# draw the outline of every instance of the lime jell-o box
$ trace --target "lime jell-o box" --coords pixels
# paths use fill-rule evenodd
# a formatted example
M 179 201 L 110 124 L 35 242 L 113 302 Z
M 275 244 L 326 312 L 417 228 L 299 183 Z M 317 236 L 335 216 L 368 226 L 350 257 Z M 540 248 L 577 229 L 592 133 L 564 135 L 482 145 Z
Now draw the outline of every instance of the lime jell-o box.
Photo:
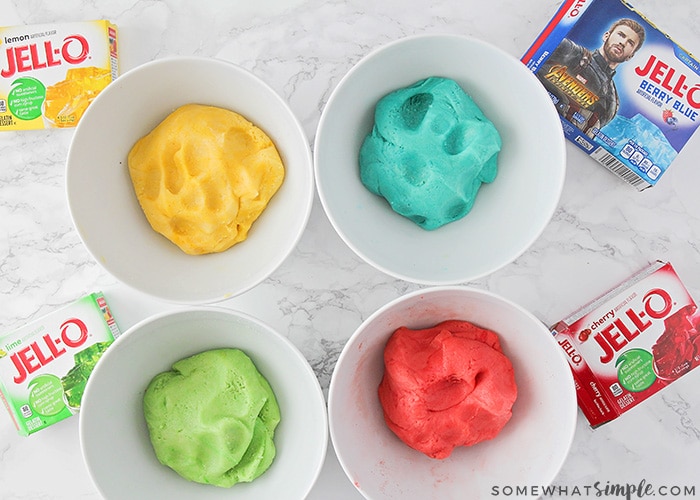
M 0 130 L 19 130 L 75 127 L 89 105 L 100 92 L 118 76 L 117 27 L 106 20 L 80 22 L 0 27 Z
M 102 293 L 92 293 L 61 309 L 0 337 L 0 395 L 19 433 L 27 436 L 73 415 L 79 411 L 82 397 L 88 378 L 101 355 L 118 336 L 120 332 Z

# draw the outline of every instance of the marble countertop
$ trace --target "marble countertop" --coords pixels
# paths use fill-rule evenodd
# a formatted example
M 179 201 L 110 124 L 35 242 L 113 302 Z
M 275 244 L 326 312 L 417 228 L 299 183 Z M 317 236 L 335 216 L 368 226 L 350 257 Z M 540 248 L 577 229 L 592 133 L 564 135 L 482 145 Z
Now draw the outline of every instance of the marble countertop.
M 483 39 L 520 58 L 558 7 L 559 0 L 432 1 L 428 3 L 415 0 L 258 0 L 251 2 L 165 0 L 55 1 L 0 0 L 0 25 L 26 24 L 107 18 L 119 25 L 121 72 L 151 60 L 172 55 L 216 56 L 237 63 L 261 77 L 288 101 L 301 122 L 312 146 L 319 117 L 331 91 L 351 66 L 372 49 L 404 36 L 423 33 L 460 33 Z M 549 325 L 657 259 L 671 261 L 696 300 L 700 300 L 700 171 L 695 164 L 700 152 L 700 137 L 697 133 L 656 187 L 639 193 L 610 174 L 568 143 L 568 170 L 560 204 L 542 236 L 515 262 L 471 285 L 495 292 L 519 303 Z M 153 313 L 177 306 L 156 301 L 122 286 L 90 257 L 73 227 L 65 199 L 64 164 L 73 131 L 69 130 L 0 133 L 0 331 L 10 330 L 93 291 L 104 290 L 122 330 Z M 220 304 L 254 314 L 286 334 L 311 362 L 326 396 L 332 370 L 344 343 L 363 320 L 383 304 L 420 286 L 386 276 L 360 260 L 336 235 L 316 197 L 306 232 L 294 252 L 274 274 L 253 290 Z M 700 496 L 697 466 L 700 457 L 700 370 L 695 370 L 614 422 L 592 431 L 580 413 L 571 452 L 554 483 L 560 487 L 562 497 L 586 497 L 592 484 L 650 484 L 669 493 L 692 486 Z M 71 418 L 28 438 L 18 436 L 7 413 L 0 411 L 0 499 L 86 499 L 99 497 L 82 462 L 78 437 L 78 418 Z M 700 3 L 635 0 L 633 4 L 692 53 L 700 53 Z M 327 461 L 309 499 L 357 499 L 361 497 L 345 477 L 330 445 Z

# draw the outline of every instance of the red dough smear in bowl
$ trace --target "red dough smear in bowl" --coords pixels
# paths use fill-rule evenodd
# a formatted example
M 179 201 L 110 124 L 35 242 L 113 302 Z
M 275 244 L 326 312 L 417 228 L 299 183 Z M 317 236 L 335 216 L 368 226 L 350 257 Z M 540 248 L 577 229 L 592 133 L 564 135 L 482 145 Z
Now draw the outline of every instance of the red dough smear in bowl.
M 440 459 L 448 458 L 456 446 L 469 446 L 495 437 L 511 418 L 511 410 L 517 396 L 517 391 L 512 364 L 502 351 L 498 336 L 492 331 L 481 328 L 467 321 L 448 320 L 426 329 L 414 330 L 402 327 L 395 331 L 387 343 L 384 353 L 385 372 L 378 390 L 386 424 L 407 445 L 433 458 Z

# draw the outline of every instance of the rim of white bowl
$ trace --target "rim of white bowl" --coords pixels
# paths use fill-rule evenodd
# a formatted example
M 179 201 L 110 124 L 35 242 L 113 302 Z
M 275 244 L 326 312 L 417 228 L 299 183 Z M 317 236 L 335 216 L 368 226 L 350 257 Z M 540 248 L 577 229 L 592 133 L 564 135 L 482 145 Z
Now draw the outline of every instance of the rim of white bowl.
M 318 378 L 304 355 L 290 340 L 264 321 L 248 313 L 215 305 L 199 305 L 193 306 L 179 307 L 175 309 L 161 312 L 152 315 L 139 321 L 121 333 L 100 358 L 93 369 L 93 373 L 98 370 L 101 362 L 114 351 L 114 347 L 129 341 L 132 332 L 137 330 L 148 324 L 159 321 L 166 317 L 201 312 L 214 312 L 238 317 L 254 323 L 270 333 L 289 349 L 292 354 L 301 361 L 305 371 L 312 377 L 314 392 L 321 402 L 326 405 L 326 401 Z M 323 433 L 327 438 L 322 441 L 321 458 L 315 468 L 314 473 L 305 494 L 309 493 L 317 482 L 323 467 L 329 444 L 329 420 L 326 406 L 322 417 Z M 102 490 L 102 486 L 96 481 L 92 465 L 86 459 L 86 441 L 84 435 L 84 421 L 79 413 L 78 427 L 79 443 L 82 458 L 92 483 L 103 497 L 107 498 L 106 493 Z M 84 393 L 88 395 L 91 384 L 92 377 L 88 377 Z
M 295 133 L 304 139 L 304 149 L 305 163 L 311 166 L 311 173 L 305 187 L 307 192 L 304 197 L 304 204 L 297 207 L 302 215 L 298 231 L 290 242 L 289 250 L 278 257 L 265 273 L 252 282 L 231 292 L 220 294 L 201 294 L 197 299 L 181 296 L 165 296 L 157 294 L 153 290 L 140 288 L 132 284 L 96 255 L 93 250 L 86 242 L 85 238 L 76 218 L 69 194 L 71 176 L 69 165 L 74 142 L 72 138 L 68 151 L 65 164 L 65 173 L 66 179 L 64 191 L 72 223 L 84 247 L 92 257 L 97 264 L 120 282 L 132 289 L 157 299 L 183 305 L 204 305 L 217 303 L 240 295 L 256 287 L 277 270 L 286 260 L 298 245 L 308 225 L 313 205 L 315 189 L 315 177 L 313 173 L 313 156 L 309 140 L 298 118 L 286 100 L 274 90 L 272 86 L 249 70 L 235 63 L 216 57 L 194 56 L 168 56 L 149 61 L 134 67 L 121 74 L 110 85 L 116 83 L 120 79 L 139 72 L 148 71 L 155 66 L 177 63 L 210 63 L 232 67 L 241 72 L 245 73 L 267 90 L 288 112 L 295 127 Z M 88 106 L 83 117 L 76 127 L 73 138 L 78 133 L 85 122 L 84 117 L 89 115 L 92 106 Z M 97 95 L 92 104 L 99 101 L 109 88 Z
M 390 276 L 417 284 L 431 286 L 446 286 L 462 284 L 477 280 L 501 269 L 523 255 L 539 238 L 549 223 L 559 204 L 565 180 L 566 164 L 566 140 L 562 132 L 556 145 L 550 145 L 554 149 L 558 149 L 562 155 L 562 168 L 555 185 L 557 195 L 549 208 L 545 222 L 510 260 L 479 273 L 450 280 L 428 279 L 417 278 L 381 265 L 356 246 L 339 225 L 334 215 L 329 209 L 328 202 L 321 187 L 317 147 L 313 149 L 315 185 L 324 211 L 335 231 L 350 249 L 358 256 L 373 267 Z M 387 43 L 373 49 L 365 55 L 347 71 L 332 91 L 325 105 L 316 130 L 315 141 L 317 146 L 326 122 L 329 118 L 326 112 L 336 99 L 339 91 L 353 76 L 365 62 L 375 57 L 380 53 L 390 49 L 397 45 L 414 42 L 419 39 L 456 39 L 463 40 L 490 48 L 515 61 L 519 60 L 501 48 L 472 36 L 457 34 L 418 34 L 404 37 Z M 556 110 L 553 104 L 546 94 L 546 90 L 540 85 L 537 91 L 542 94 L 551 105 L 543 109 L 542 113 L 549 113 L 556 122 L 560 121 Z M 523 69 L 534 77 L 523 63 Z
M 468 285 L 445 285 L 418 289 L 395 298 L 381 306 L 376 310 L 361 323 L 346 342 L 338 358 L 331 376 L 328 394 L 328 417 L 330 439 L 347 480 L 352 482 L 350 474 L 350 467 L 335 447 L 337 441 L 335 427 L 336 418 L 333 417 L 335 393 L 335 387 L 337 383 L 336 371 L 355 344 L 356 339 L 361 335 L 365 328 L 388 310 L 400 303 L 414 298 L 421 295 L 437 294 L 451 291 L 473 293 L 498 300 L 518 311 L 535 322 L 542 325 L 543 333 L 549 333 L 547 327 L 536 316 L 519 304 L 496 293 Z M 570 429 L 566 443 L 567 455 L 572 445 L 576 429 L 578 407 L 575 395 L 576 394 L 575 383 L 572 375 L 568 380 L 569 388 L 568 392 L 572 399 L 572 409 L 569 422 Z M 361 490 L 357 484 L 353 483 L 356 490 L 368 499 L 367 492 Z M 560 350 L 560 358 L 569 370 L 568 363 Z M 559 471 L 563 465 L 563 461 L 559 465 Z

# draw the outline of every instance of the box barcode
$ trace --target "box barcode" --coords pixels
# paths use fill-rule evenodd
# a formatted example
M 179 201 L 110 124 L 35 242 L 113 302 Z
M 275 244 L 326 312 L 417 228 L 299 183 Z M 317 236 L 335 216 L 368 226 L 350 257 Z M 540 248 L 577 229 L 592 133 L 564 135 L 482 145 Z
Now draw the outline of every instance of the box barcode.
M 589 155 L 594 159 L 604 166 L 609 170 L 630 184 L 638 188 L 644 188 L 652 186 L 647 181 L 631 170 L 622 162 L 613 155 L 601 147 L 599 147 Z

